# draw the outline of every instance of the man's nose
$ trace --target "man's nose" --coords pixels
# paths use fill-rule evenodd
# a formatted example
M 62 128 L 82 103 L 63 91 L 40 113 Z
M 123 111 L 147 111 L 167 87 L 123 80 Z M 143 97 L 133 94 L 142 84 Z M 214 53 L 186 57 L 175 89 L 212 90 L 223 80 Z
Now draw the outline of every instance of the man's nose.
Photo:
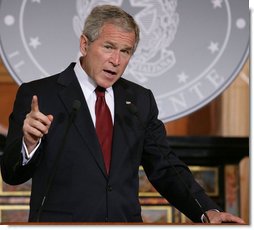
M 120 52 L 115 50 L 112 54 L 111 57 L 110 62 L 111 60 L 111 63 L 115 66 L 119 66 L 120 64 Z

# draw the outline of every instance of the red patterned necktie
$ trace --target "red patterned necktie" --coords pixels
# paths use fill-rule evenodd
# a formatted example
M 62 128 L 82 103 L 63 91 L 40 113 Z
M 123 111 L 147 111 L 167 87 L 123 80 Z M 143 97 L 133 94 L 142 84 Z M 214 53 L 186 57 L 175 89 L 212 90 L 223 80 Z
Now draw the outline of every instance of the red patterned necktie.
M 110 111 L 106 103 L 105 98 L 105 88 L 100 87 L 98 86 L 95 91 L 96 93 L 97 98 L 95 106 L 96 124 L 96 130 L 97 134 L 101 147 L 103 153 L 104 161 L 107 173 L 109 174 L 110 163 L 111 157 L 112 142 L 113 128 L 112 120 Z

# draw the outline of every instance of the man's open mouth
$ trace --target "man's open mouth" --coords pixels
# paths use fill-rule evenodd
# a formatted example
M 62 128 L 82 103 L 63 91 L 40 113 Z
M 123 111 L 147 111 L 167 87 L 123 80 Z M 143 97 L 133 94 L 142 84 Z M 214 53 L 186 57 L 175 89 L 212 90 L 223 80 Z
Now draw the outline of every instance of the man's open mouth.
M 116 72 L 109 70 L 104 69 L 104 73 L 105 72 L 111 75 L 116 75 Z

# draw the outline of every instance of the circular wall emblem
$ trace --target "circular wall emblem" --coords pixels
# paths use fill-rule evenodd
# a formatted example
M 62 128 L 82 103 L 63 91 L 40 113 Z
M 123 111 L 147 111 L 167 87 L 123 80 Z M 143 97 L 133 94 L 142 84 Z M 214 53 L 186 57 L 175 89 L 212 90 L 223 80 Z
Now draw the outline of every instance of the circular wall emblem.
M 47 76 L 58 72 L 68 66 L 70 62 L 76 61 L 79 54 L 79 37 L 82 30 L 84 19 L 95 5 L 109 3 L 118 5 L 134 16 L 141 28 L 141 42 L 123 77 L 149 88 L 154 92 L 159 109 L 159 117 L 165 122 L 182 117 L 204 106 L 221 93 L 234 79 L 242 67 L 249 52 L 249 28 L 250 24 L 249 1 L 245 0 L 152 0 L 78 0 L 74 1 L 64 0 L 1 0 L 0 5 L 0 48 L 2 58 L 9 71 L 18 84 Z

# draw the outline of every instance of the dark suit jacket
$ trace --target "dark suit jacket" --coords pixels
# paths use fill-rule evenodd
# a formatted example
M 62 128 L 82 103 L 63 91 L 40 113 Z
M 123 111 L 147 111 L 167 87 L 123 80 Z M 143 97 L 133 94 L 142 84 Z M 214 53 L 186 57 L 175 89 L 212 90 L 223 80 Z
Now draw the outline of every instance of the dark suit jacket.
M 141 222 L 141 210 L 138 197 L 139 182 L 138 177 L 139 166 L 142 165 L 149 179 L 158 191 L 170 202 L 195 222 L 200 222 L 202 211 L 198 206 L 177 175 L 176 170 L 181 174 L 192 193 L 205 210 L 218 207 L 204 192 L 194 180 L 186 165 L 178 159 L 169 147 L 163 123 L 157 119 L 158 111 L 155 101 L 151 91 L 121 78 L 113 86 L 115 101 L 115 112 L 112 157 L 109 177 L 105 171 L 103 158 L 89 110 L 73 69 L 74 62 L 60 74 L 28 83 L 22 84 L 18 91 L 13 111 L 10 117 L 10 124 L 6 147 L 1 164 L 2 175 L 5 182 L 14 185 L 22 183 L 32 178 L 32 189 L 29 221 L 36 221 L 37 213 L 47 186 L 47 180 L 55 167 L 57 171 L 41 214 L 40 221 L 74 222 Z M 41 144 L 31 161 L 27 165 L 22 166 L 21 148 L 22 144 L 22 125 L 26 114 L 30 112 L 32 95 L 38 95 L 40 111 L 46 114 L 52 114 L 54 119 L 49 132 L 42 140 Z M 53 164 L 62 142 L 65 128 L 74 100 L 80 100 L 81 106 L 73 123 L 70 128 L 66 141 L 56 168 Z M 126 101 L 131 101 L 138 110 L 138 117 L 128 110 Z

